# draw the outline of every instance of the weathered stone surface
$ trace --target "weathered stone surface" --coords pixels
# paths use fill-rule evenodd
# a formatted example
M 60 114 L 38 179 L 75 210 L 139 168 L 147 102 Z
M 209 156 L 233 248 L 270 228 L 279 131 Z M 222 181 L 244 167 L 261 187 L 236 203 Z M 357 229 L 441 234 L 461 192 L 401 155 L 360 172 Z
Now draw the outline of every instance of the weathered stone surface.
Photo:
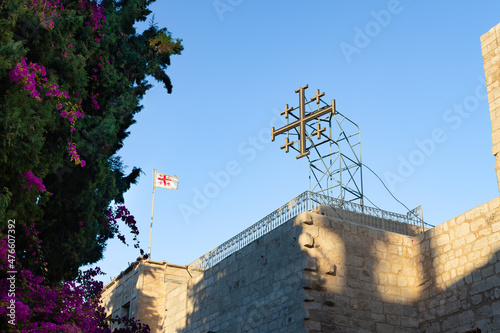
M 131 313 L 146 320 L 158 332 L 239 331 L 280 332 L 442 332 L 459 330 L 474 322 L 494 325 L 494 314 L 500 312 L 500 262 L 497 257 L 500 241 L 492 230 L 495 223 L 484 223 L 492 212 L 484 211 L 484 205 L 472 215 L 467 213 L 447 222 L 439 228 L 428 230 L 418 243 L 409 241 L 406 236 L 366 227 L 312 213 L 305 220 L 313 224 L 296 223 L 292 220 L 275 229 L 261 239 L 252 243 L 205 271 L 188 271 L 185 267 L 153 262 L 142 263 L 108 286 L 103 296 L 107 312 L 120 315 L 124 304 L 130 300 Z M 476 217 L 463 220 L 466 215 Z M 488 203 L 487 207 L 497 207 Z

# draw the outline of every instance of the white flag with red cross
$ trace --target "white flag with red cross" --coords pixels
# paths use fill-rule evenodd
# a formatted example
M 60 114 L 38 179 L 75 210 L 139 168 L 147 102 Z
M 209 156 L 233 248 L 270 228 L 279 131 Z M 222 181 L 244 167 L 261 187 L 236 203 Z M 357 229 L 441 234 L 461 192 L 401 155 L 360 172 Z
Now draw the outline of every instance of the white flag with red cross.
M 168 175 L 159 173 L 155 171 L 154 180 L 155 178 L 154 186 L 157 187 L 168 189 L 177 189 L 179 181 L 176 175 Z

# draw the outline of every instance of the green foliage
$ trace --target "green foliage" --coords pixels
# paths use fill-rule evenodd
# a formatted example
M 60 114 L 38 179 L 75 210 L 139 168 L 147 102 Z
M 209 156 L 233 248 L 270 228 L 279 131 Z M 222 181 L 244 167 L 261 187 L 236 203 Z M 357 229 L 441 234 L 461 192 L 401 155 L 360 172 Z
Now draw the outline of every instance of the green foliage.
M 107 240 L 113 237 L 117 231 L 108 225 L 107 211 L 116 203 L 123 203 L 123 193 L 139 179 L 140 169 L 136 168 L 126 175 L 117 153 L 129 133 L 128 129 L 134 122 L 134 115 L 142 109 L 140 101 L 151 85 L 147 80 L 148 75 L 163 83 L 168 92 L 172 92 L 172 85 L 166 71 L 171 55 L 180 54 L 183 48 L 180 40 L 173 39 L 168 31 L 154 26 L 139 34 L 133 26 L 138 21 L 144 21 L 150 12 L 147 8 L 153 0 L 102 0 L 105 20 L 96 21 L 96 7 L 93 2 L 82 0 L 61 2 L 64 6 L 53 18 L 53 28 L 47 27 L 49 14 L 42 18 L 41 9 L 28 0 L 3 0 L 0 4 L 0 189 L 0 227 L 4 232 L 8 219 L 15 219 L 20 229 L 35 222 L 42 241 L 48 279 L 54 283 L 76 277 L 80 266 L 100 260 Z M 45 67 L 47 83 L 57 84 L 60 91 L 69 93 L 69 98 L 46 96 L 48 89 L 44 85 L 40 90 L 42 100 L 37 100 L 20 84 L 12 81 L 10 74 L 25 57 L 27 62 Z M 25 266 L 35 272 L 41 273 L 40 263 L 34 263 L 27 249 L 33 240 L 23 236 L 23 230 L 18 230 L 17 255 Z M 29 171 L 42 180 L 47 191 L 26 188 L 26 181 L 22 175 Z M 74 121 L 74 132 L 68 119 L 60 115 L 62 110 L 81 110 L 85 116 Z M 68 153 L 68 142 L 74 143 L 79 154 L 86 163 L 84 167 L 73 162 Z M 38 75 L 36 80 L 42 80 L 44 75 Z

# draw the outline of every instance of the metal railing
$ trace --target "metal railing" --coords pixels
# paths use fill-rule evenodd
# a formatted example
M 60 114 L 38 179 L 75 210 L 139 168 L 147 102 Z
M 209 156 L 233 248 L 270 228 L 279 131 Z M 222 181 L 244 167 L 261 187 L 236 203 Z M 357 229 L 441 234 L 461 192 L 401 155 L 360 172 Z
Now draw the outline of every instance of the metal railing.
M 425 230 L 425 225 L 431 226 L 425 223 L 417 216 L 409 216 L 360 205 L 355 203 L 349 202 L 308 191 L 306 191 L 271 213 L 256 223 L 199 258 L 187 266 L 192 269 L 205 270 L 215 265 L 233 253 L 237 251 L 301 213 L 315 208 L 320 205 L 327 205 L 333 208 L 335 217 L 351 222 L 357 223 L 407 235 L 417 235 Z
M 434 226 L 426 223 L 416 214 L 410 213 L 405 215 L 387 211 L 342 200 L 317 193 L 309 192 L 309 197 L 312 204 L 312 209 L 319 205 L 326 205 L 333 208 L 334 216 L 343 220 L 373 227 L 410 236 L 415 236 Z

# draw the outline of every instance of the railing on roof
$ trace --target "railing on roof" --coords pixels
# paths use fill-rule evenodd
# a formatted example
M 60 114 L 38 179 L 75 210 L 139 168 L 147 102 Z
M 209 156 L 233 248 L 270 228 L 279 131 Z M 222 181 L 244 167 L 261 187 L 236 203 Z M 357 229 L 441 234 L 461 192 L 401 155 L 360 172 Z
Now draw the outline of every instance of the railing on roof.
M 308 191 L 306 191 L 240 233 L 199 258 L 190 264 L 189 268 L 201 270 L 207 269 L 215 265 L 230 255 L 299 214 L 313 209 L 320 205 L 326 205 L 333 208 L 336 217 L 347 221 L 361 224 L 411 236 L 417 235 L 426 230 L 425 225 L 432 227 L 417 216 L 412 214 L 404 215 L 386 211 L 349 202 Z

